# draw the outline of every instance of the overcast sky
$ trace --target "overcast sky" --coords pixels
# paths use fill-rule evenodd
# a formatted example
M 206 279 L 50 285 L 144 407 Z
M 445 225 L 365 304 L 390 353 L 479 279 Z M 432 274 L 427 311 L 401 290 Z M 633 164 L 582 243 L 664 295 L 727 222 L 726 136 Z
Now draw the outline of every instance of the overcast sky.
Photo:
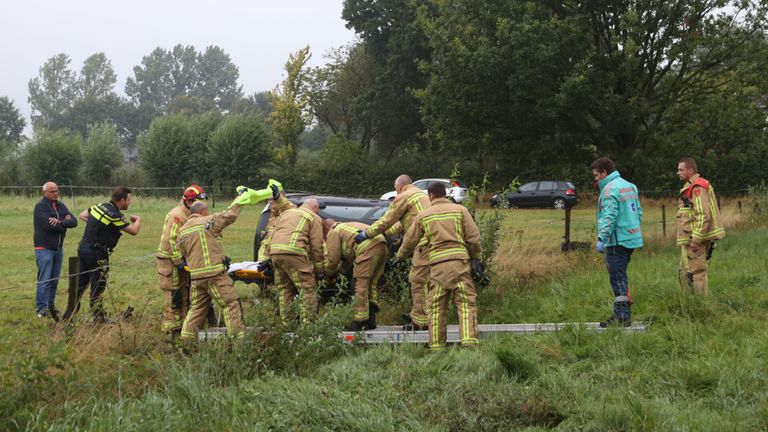
M 156 47 L 171 49 L 175 44 L 193 45 L 199 52 L 211 45 L 218 45 L 228 53 L 240 72 L 240 81 L 246 94 L 273 88 L 283 77 L 282 68 L 289 54 L 309 44 L 312 52 L 311 66 L 325 64 L 324 55 L 329 49 L 344 45 L 355 39 L 354 32 L 346 28 L 341 16 L 343 0 L 221 0 L 213 1 L 191 0 L 70 0 L 62 1 L 38 0 L 5 2 L 0 20 L 0 96 L 9 96 L 29 120 L 28 81 L 39 75 L 39 69 L 47 59 L 63 52 L 70 56 L 72 69 L 79 72 L 83 62 L 91 54 L 103 51 L 111 61 L 118 77 L 115 89 L 122 95 L 126 79 L 132 75 L 132 68 Z

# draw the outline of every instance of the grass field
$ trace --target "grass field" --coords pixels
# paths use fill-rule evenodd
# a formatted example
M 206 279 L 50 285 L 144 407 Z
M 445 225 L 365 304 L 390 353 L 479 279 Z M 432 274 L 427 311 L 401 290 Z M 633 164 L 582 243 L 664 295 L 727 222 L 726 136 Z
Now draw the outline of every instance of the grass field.
M 768 243 L 764 197 L 756 211 L 749 205 L 742 216 L 733 201 L 722 203 L 729 234 L 710 263 L 710 295 L 704 299 L 680 293 L 675 276 L 679 250 L 673 247 L 674 213 L 668 210 L 668 239 L 662 239 L 660 202 L 645 202 L 644 228 L 647 246 L 635 254 L 630 268 L 634 319 L 652 323 L 649 332 L 592 334 L 575 327 L 556 334 L 495 338 L 474 351 L 452 350 L 436 355 L 419 346 L 351 347 L 340 342 L 334 333 L 349 316 L 349 307 L 327 307 L 322 320 L 287 339 L 277 334 L 232 346 L 221 343 L 210 344 L 185 357 L 158 332 L 161 295 L 155 287 L 153 250 L 157 247 L 162 219 L 174 201 L 136 197 L 129 212 L 143 216 L 142 232 L 136 237 L 124 236 L 114 255 L 106 308 L 113 314 L 132 304 L 136 309 L 135 319 L 114 325 L 93 326 L 83 322 L 74 329 L 63 329 L 34 316 L 35 263 L 32 248 L 31 210 L 36 199 L 0 197 L 0 219 L 4 226 L 0 291 L 3 307 L 0 312 L 0 428 L 11 430 L 504 430 L 761 430 L 768 428 L 768 380 L 763 372 L 768 350 L 768 261 L 762 247 Z M 491 285 L 479 294 L 480 321 L 485 323 L 598 321 L 609 314 L 612 297 L 601 258 L 591 250 L 563 255 L 559 251 L 563 233 L 563 212 L 548 210 L 504 210 Z M 261 208 L 247 208 L 238 221 L 224 232 L 225 250 L 235 261 L 252 259 L 253 230 Z M 253 287 L 237 283 L 249 325 L 274 326 L 273 303 Z M 588 202 L 574 209 L 572 240 L 591 241 L 594 236 L 594 211 Z M 397 297 L 386 300 L 383 321 L 390 321 L 408 306 Z M 68 234 L 65 255 L 74 254 L 82 232 L 82 225 Z M 76 206 L 65 200 L 74 212 L 101 199 L 79 197 Z M 60 283 L 57 305 L 63 309 L 67 283 Z

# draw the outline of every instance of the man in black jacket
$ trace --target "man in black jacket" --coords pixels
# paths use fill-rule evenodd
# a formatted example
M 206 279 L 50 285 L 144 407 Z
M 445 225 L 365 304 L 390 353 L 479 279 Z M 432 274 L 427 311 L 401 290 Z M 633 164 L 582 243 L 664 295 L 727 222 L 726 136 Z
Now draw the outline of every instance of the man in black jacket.
M 44 319 L 49 313 L 54 319 L 58 319 L 58 312 L 55 307 L 55 300 L 63 257 L 63 246 L 67 229 L 77 227 L 77 220 L 72 215 L 64 203 L 59 201 L 59 189 L 57 184 L 53 182 L 46 182 L 43 186 L 43 198 L 35 205 L 33 214 L 34 236 L 34 247 L 38 271 L 37 275 L 36 304 L 37 316 Z

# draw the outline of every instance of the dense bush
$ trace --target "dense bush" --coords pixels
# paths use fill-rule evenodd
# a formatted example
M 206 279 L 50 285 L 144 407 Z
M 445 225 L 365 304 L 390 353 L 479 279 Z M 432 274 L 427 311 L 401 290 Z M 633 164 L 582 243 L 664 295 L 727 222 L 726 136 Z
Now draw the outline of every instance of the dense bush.
M 27 173 L 28 180 L 33 184 L 41 185 L 46 181 L 50 180 L 60 183 L 76 182 L 78 178 L 78 170 L 82 161 L 82 137 L 78 134 L 71 134 L 64 130 L 54 131 L 43 130 L 38 132 L 31 143 L 24 149 L 23 158 Z

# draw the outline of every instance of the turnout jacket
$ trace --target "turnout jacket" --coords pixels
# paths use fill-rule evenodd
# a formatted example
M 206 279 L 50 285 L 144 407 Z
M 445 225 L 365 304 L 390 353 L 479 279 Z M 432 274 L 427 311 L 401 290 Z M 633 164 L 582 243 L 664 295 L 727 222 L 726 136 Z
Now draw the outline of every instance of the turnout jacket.
M 643 247 L 643 242 L 641 230 L 642 209 L 639 199 L 637 187 L 633 184 L 621 178 L 618 171 L 614 171 L 598 182 L 599 194 L 597 205 L 597 230 L 598 238 L 607 246 L 621 246 L 632 249 Z
M 429 265 L 451 260 L 457 260 L 480 259 L 482 250 L 480 240 L 480 233 L 468 210 L 464 206 L 452 203 L 447 198 L 439 198 L 432 201 L 431 206 L 417 216 L 408 230 L 397 254 L 398 258 L 402 259 L 411 255 L 422 237 L 424 237 L 428 251 Z
M 183 200 L 181 200 L 180 204 L 169 212 L 165 217 L 162 234 L 156 255 L 159 258 L 170 259 L 176 267 L 183 261 L 183 257 L 176 244 L 179 231 L 191 214 Z
M 290 208 L 296 208 L 296 206 L 284 196 L 280 195 L 275 204 L 270 206 L 270 216 L 266 226 L 262 233 L 262 241 L 260 245 L 257 259 L 260 261 L 267 259 L 267 251 L 269 250 L 269 246 L 274 228 L 281 213 Z
M 62 248 L 66 234 L 66 229 L 77 227 L 77 219 L 70 212 L 64 203 L 60 201 L 51 201 L 44 197 L 34 206 L 33 217 L 33 222 L 34 230 L 33 237 L 34 247 L 40 249 L 58 250 Z M 54 226 L 49 223 L 49 217 L 57 218 L 61 223 Z
M 269 247 L 268 256 L 284 254 L 285 255 L 300 255 L 307 256 L 312 263 L 316 272 L 323 272 L 324 261 L 322 223 L 321 217 L 305 205 L 298 208 L 289 208 L 280 215 L 272 232 Z
M 216 213 L 212 215 L 204 216 L 197 214 L 191 214 L 179 231 L 177 243 L 178 250 L 185 257 L 192 280 L 202 279 L 215 276 L 225 271 L 223 248 L 221 244 L 222 233 L 223 229 L 235 222 L 241 211 L 241 205 L 234 204 L 223 212 Z
M 696 174 L 684 184 L 680 191 L 678 203 L 677 224 L 677 245 L 683 246 L 693 243 L 699 244 L 704 241 L 718 240 L 725 237 L 725 231 L 720 218 L 720 212 L 713 187 L 708 181 Z
M 339 271 L 342 261 L 359 263 L 370 258 L 367 253 L 373 246 L 387 242 L 382 234 L 365 240 L 358 244 L 354 240 L 359 230 L 365 230 L 370 227 L 366 224 L 355 222 L 339 223 L 333 225 L 327 234 L 326 243 L 325 274 L 330 276 L 335 274 Z
M 405 186 L 402 192 L 399 192 L 384 215 L 365 231 L 367 237 L 371 238 L 383 233 L 390 235 L 400 232 L 407 233 L 419 213 L 430 207 L 430 202 L 427 194 L 423 191 L 410 184 Z M 426 265 L 428 262 L 422 262 L 421 254 L 415 254 L 413 265 Z M 423 240 L 417 245 L 420 247 L 425 247 L 425 241 Z

